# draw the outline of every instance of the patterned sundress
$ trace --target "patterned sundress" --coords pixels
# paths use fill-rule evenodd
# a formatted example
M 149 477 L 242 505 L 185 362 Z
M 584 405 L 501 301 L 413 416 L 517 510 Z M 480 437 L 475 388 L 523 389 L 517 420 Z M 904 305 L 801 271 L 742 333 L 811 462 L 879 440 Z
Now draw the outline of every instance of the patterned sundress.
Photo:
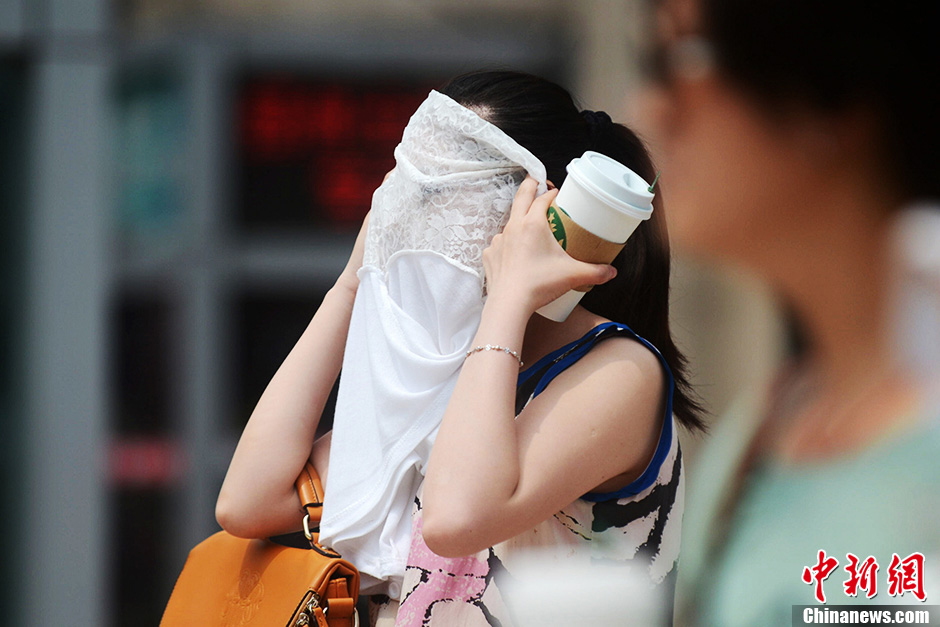
M 672 413 L 673 375 L 657 348 L 622 324 L 610 322 L 600 324 L 579 339 L 552 352 L 519 374 L 516 402 L 516 415 L 558 375 L 602 340 L 617 336 L 631 337 L 657 354 L 667 376 L 666 414 L 657 447 L 647 468 L 635 481 L 614 493 L 588 493 L 534 528 L 466 558 L 441 558 L 425 545 L 422 534 L 423 522 L 420 491 L 413 508 L 413 532 L 400 602 L 373 599 L 371 625 L 400 627 L 478 625 L 513 626 L 512 608 L 507 606 L 501 588 L 513 578 L 514 565 L 534 551 L 575 567 L 616 564 L 640 572 L 651 593 L 663 601 L 662 623 L 671 624 L 675 577 L 679 550 L 684 494 L 683 466 Z

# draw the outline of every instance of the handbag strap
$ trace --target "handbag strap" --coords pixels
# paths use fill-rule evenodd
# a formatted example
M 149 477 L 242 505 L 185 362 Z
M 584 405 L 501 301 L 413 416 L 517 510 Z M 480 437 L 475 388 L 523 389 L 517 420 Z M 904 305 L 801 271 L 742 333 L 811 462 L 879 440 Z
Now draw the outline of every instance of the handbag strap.
M 312 463 L 308 461 L 295 484 L 300 501 L 302 509 L 306 515 L 305 520 L 305 527 L 309 534 L 309 527 L 318 529 L 321 518 L 324 492 L 320 478 Z
M 359 623 L 358 613 L 355 606 L 358 598 L 359 584 L 359 574 L 353 565 L 342 560 L 340 555 L 328 547 L 324 547 L 319 544 L 319 525 L 321 520 L 324 492 L 319 475 L 312 463 L 308 460 L 295 483 L 304 516 L 304 531 L 312 550 L 331 560 L 334 565 L 327 576 L 326 590 L 318 588 L 320 597 L 312 586 L 311 593 L 319 602 L 307 606 L 307 613 L 299 616 L 307 615 L 308 623 L 295 623 L 332 627 L 358 627 Z M 329 620 L 325 615 L 329 608 Z M 323 606 L 318 605 L 325 602 Z

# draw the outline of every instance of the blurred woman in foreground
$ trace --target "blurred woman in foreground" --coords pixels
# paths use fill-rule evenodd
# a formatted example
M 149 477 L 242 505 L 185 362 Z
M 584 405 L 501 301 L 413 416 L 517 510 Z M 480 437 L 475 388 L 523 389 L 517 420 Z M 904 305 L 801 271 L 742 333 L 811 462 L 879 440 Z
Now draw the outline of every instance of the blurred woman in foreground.
M 688 621 L 710 625 L 791 624 L 791 605 L 826 603 L 919 603 L 940 580 L 940 405 L 936 397 L 937 365 L 899 350 L 896 309 L 899 271 L 895 237 L 899 222 L 916 221 L 921 250 L 905 252 L 923 260 L 940 249 L 938 163 L 937 21 L 934 3 L 858 3 L 769 0 L 667 0 L 656 7 L 658 40 L 654 59 L 664 104 L 658 109 L 664 183 L 672 210 L 670 231 L 685 250 L 747 267 L 772 283 L 796 319 L 806 344 L 753 405 L 720 423 L 692 479 L 680 576 Z M 938 320 L 920 317 L 922 335 L 936 337 Z

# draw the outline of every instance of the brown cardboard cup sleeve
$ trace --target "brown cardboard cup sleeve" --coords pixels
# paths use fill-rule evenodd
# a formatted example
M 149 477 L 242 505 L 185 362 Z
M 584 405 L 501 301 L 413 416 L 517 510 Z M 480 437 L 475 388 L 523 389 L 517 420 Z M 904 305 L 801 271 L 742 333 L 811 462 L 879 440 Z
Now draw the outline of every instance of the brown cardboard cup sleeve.
M 626 242 L 618 243 L 609 241 L 594 234 L 577 224 L 563 209 L 553 203 L 548 207 L 547 218 L 556 239 L 569 256 L 582 262 L 610 264 L 623 248 Z M 583 285 L 573 289 L 587 293 L 593 285 Z

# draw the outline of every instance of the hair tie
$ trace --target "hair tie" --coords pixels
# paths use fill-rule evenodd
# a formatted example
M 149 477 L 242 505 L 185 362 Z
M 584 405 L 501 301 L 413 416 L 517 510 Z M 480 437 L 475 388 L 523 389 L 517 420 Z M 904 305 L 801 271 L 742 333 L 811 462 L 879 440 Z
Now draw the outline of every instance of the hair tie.
M 613 123 L 611 118 L 605 111 L 598 111 L 584 110 L 581 113 L 587 124 L 589 132 L 591 137 L 592 143 L 596 143 L 597 138 L 607 130 Z

